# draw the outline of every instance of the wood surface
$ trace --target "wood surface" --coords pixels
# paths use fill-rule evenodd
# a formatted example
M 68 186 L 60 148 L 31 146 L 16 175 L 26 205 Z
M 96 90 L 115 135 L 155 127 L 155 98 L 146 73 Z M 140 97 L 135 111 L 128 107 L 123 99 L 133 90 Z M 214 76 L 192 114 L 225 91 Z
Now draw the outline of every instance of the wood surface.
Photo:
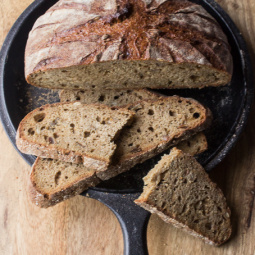
M 27 186 L 27 178 L 30 168 L 13 147 L 1 125 L 0 127 L 0 254 L 6 255 L 13 254 L 33 254 L 42 255 L 74 254 L 99 255 L 103 254 L 112 255 L 123 255 L 123 244 L 121 228 L 117 220 L 113 214 L 106 206 L 95 200 L 79 196 L 46 210 L 38 208 L 31 203 L 28 197 Z M 188 255 L 199 254 L 213 255 L 218 254 L 231 255 L 235 254 L 246 255 L 255 254 L 255 205 L 254 201 L 255 191 L 255 112 L 253 107 L 248 124 L 238 143 L 226 158 L 209 176 L 222 188 L 232 212 L 233 236 L 228 243 L 218 248 L 212 247 L 165 223 L 156 216 L 150 218 L 147 234 L 148 247 L 150 255 L 156 255 L 183 254 Z M 242 33 L 246 40 L 252 56 L 253 63 L 255 63 L 255 0 L 217 0 L 232 18 Z M 33 0 L 0 0 L 0 46 L 12 25 L 18 17 Z

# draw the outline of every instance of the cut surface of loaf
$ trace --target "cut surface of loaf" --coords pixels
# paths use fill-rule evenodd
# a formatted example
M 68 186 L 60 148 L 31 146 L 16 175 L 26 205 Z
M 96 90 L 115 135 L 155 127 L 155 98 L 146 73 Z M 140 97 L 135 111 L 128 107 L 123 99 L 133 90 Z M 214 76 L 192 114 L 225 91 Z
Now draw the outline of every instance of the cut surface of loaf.
M 232 59 L 228 42 L 226 37 L 216 20 L 201 6 L 185 0 L 165 0 L 161 1 L 133 0 L 115 0 L 99 1 L 73 0 L 69 1 L 60 0 L 43 15 L 37 19 L 29 35 L 25 55 L 25 73 L 28 83 L 41 87 L 95 90 L 106 89 L 169 88 L 199 88 L 207 86 L 217 86 L 226 84 L 231 80 L 232 70 Z
M 145 185 L 142 195 L 134 202 L 152 213 L 155 213 L 165 221 L 183 229 L 193 235 L 201 238 L 207 243 L 215 245 L 220 245 L 229 239 L 231 233 L 230 210 L 227 205 L 226 200 L 221 190 L 209 178 L 202 166 L 191 156 L 173 147 L 170 154 L 163 156 L 156 166 L 144 178 Z
M 103 104 L 110 106 L 123 106 L 144 100 L 155 100 L 159 98 L 164 95 L 150 91 L 146 89 L 141 89 L 139 90 L 123 90 L 119 91 L 113 90 L 95 91 L 91 90 L 90 91 L 78 90 L 63 90 L 59 93 L 59 97 L 61 102 L 80 101 L 81 103 L 92 104 L 98 103 Z
M 175 96 L 173 97 L 165 97 L 155 101 L 147 101 L 141 102 L 129 107 L 136 112 L 132 125 L 128 128 L 124 128 L 121 134 L 116 141 L 117 147 L 112 163 L 105 171 L 96 170 L 96 176 L 101 180 L 106 180 L 112 178 L 121 173 L 127 171 L 137 164 L 149 159 L 173 145 L 199 131 L 207 127 L 210 121 L 210 112 L 194 100 L 182 98 Z M 193 139 L 201 142 L 200 149 L 205 148 L 206 150 L 207 144 L 201 134 L 199 139 L 196 135 Z M 32 172 L 41 171 L 41 159 L 37 159 L 33 167 Z M 48 202 L 49 206 L 57 203 L 57 202 L 47 198 L 42 202 L 37 202 L 45 207 Z M 33 176 L 31 174 L 31 178 L 32 183 L 36 183 Z M 37 188 L 35 185 L 33 195 L 35 196 Z M 63 199 L 58 198 L 58 202 L 63 201 Z M 53 161 L 52 164 L 56 165 L 57 161 Z M 86 181 L 83 177 L 80 182 Z M 47 195 L 47 190 L 42 189 L 40 191 L 44 190 Z M 192 153 L 197 150 L 191 150 L 190 152 Z M 57 166 L 53 169 L 58 169 Z
M 72 102 L 68 103 L 58 103 L 50 105 L 46 105 L 36 109 L 27 115 L 20 123 L 17 133 L 16 142 L 18 147 L 21 152 L 47 158 L 60 159 L 64 161 L 76 163 L 82 163 L 89 168 L 102 170 L 107 168 L 116 149 L 116 145 L 114 142 L 122 128 L 130 121 L 134 113 L 125 109 L 115 109 L 102 105 L 88 105 L 77 102 Z
M 33 202 L 38 206 L 46 208 L 54 205 L 65 200 L 81 193 L 90 187 L 92 187 L 100 183 L 101 181 L 97 176 L 96 171 L 85 167 L 83 164 L 78 164 L 60 161 L 61 160 L 46 159 L 38 157 L 33 165 L 30 177 L 31 184 L 30 191 L 30 196 Z M 181 147 L 185 152 L 191 155 L 197 155 L 207 149 L 207 143 L 203 133 L 199 133 L 188 139 L 189 144 L 185 141 L 177 144 L 177 148 Z M 197 144 L 194 147 L 193 144 Z M 192 144 L 192 146 L 188 145 Z

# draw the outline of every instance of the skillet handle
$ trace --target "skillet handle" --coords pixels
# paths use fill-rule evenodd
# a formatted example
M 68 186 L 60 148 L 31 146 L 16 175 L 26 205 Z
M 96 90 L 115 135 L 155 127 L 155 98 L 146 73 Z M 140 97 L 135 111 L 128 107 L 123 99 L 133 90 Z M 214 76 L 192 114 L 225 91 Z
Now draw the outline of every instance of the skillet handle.
M 121 226 L 123 234 L 124 242 L 124 255 L 148 255 L 147 245 L 146 238 L 146 231 L 150 215 L 150 213 L 138 206 L 133 202 L 140 195 L 137 193 L 125 193 L 121 194 L 111 193 L 107 193 L 90 189 L 84 195 L 95 199 L 101 202 L 107 206 L 116 216 Z

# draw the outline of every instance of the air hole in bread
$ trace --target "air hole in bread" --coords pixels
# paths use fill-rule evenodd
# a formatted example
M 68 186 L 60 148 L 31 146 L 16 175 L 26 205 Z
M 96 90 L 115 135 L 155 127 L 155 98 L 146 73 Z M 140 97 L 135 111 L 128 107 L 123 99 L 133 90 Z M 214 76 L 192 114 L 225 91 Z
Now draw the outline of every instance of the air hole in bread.
M 48 136 L 44 135 L 45 142 L 46 141 L 48 141 Z
M 65 179 L 68 179 L 68 176 L 65 176 Z
M 74 88 L 78 89 L 80 87 L 78 85 L 74 85 Z
M 130 147 L 133 146 L 133 143 L 131 143 L 127 145 Z
M 59 137 L 56 133 L 53 133 L 53 137 L 56 139 Z
M 148 110 L 148 115 L 154 115 L 154 111 L 151 109 Z
M 95 88 L 95 85 L 92 85 L 92 88 Z
M 207 230 L 211 230 L 211 226 L 212 228 L 211 223 L 207 223 L 206 222 L 205 227 Z
M 170 116 L 176 116 L 176 113 L 175 112 L 170 110 L 169 113 Z
M 149 131 L 154 132 L 154 128 L 153 127 L 149 127 L 148 130 L 151 130 Z
M 67 86 L 65 84 L 61 84 L 61 88 L 62 86 L 63 88 Z
M 119 98 L 119 96 L 114 96 L 114 100 L 120 99 Z
M 59 182 L 61 175 L 61 171 L 58 171 L 55 175 L 55 184 L 58 185 L 59 183 Z
M 33 128 L 29 128 L 28 131 L 29 136 L 30 135 L 34 135 L 35 134 L 35 130 L 34 132 Z
M 96 118 L 96 121 L 100 122 L 101 120 L 101 119 L 98 115 Z
M 71 122 L 70 127 L 74 128 L 75 126 L 76 125 L 72 123 Z
M 45 113 L 40 113 L 42 114 L 38 114 L 34 116 L 34 120 L 37 122 L 42 122 L 44 119 L 46 115 Z
M 199 76 L 193 75 L 191 75 L 190 78 L 193 82 L 197 82 L 199 80 Z
M 85 131 L 84 134 L 84 138 L 86 138 L 90 136 L 92 134 L 88 131 Z
M 141 133 L 141 129 L 139 127 L 137 130 L 138 133 Z
M 48 194 L 44 194 L 44 198 L 47 199 L 49 199 L 49 195 Z
M 193 223 L 197 224 L 201 221 L 197 220 L 199 219 L 193 221 L 195 222 Z
M 168 82 L 168 85 L 171 85 L 172 83 L 172 81 L 170 79 Z
M 50 144 L 54 144 L 54 139 L 51 137 L 49 137 L 48 140 Z
M 105 96 L 103 95 L 101 95 L 98 100 L 98 101 L 103 102 L 105 100 Z
M 195 118 L 196 119 L 200 117 L 200 114 L 196 112 L 193 114 L 194 119 Z
M 80 96 L 76 96 L 76 100 L 80 100 L 81 99 Z

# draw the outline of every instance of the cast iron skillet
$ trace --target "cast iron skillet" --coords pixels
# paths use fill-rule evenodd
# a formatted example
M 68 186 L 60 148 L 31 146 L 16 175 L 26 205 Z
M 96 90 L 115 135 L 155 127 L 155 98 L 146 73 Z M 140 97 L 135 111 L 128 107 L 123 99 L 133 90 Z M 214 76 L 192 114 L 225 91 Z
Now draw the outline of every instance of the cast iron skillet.
M 209 149 L 197 158 L 208 172 L 222 160 L 233 146 L 240 135 L 248 116 L 252 101 L 253 95 L 252 68 L 247 49 L 244 41 L 240 33 L 228 15 L 213 0 L 193 1 L 200 4 L 217 19 L 224 31 L 227 35 L 231 46 L 234 64 L 233 78 L 230 85 L 218 88 L 211 88 L 188 90 L 164 90 L 159 92 L 169 95 L 177 94 L 181 96 L 194 98 L 211 109 L 214 116 L 214 120 L 212 126 L 206 133 L 209 145 Z M 0 112 L 3 125 L 11 141 L 16 149 L 15 140 L 16 130 L 21 119 L 29 112 L 33 109 L 47 103 L 52 103 L 58 101 L 57 93 L 45 89 L 41 89 L 28 85 L 24 78 L 24 54 L 25 46 L 28 34 L 37 18 L 56 2 L 56 0 L 35 0 L 24 12 L 18 19 L 10 31 L 3 45 L 0 56 Z M 146 228 L 150 214 L 133 203 L 133 200 L 139 196 L 143 185 L 142 178 L 155 164 L 160 159 L 160 155 L 139 165 L 130 171 L 88 190 L 83 195 L 96 199 L 106 205 L 115 213 L 122 227 L 124 239 L 124 254 L 134 255 L 147 254 L 146 237 Z M 34 156 L 21 154 L 23 157 L 31 166 L 35 159 Z

